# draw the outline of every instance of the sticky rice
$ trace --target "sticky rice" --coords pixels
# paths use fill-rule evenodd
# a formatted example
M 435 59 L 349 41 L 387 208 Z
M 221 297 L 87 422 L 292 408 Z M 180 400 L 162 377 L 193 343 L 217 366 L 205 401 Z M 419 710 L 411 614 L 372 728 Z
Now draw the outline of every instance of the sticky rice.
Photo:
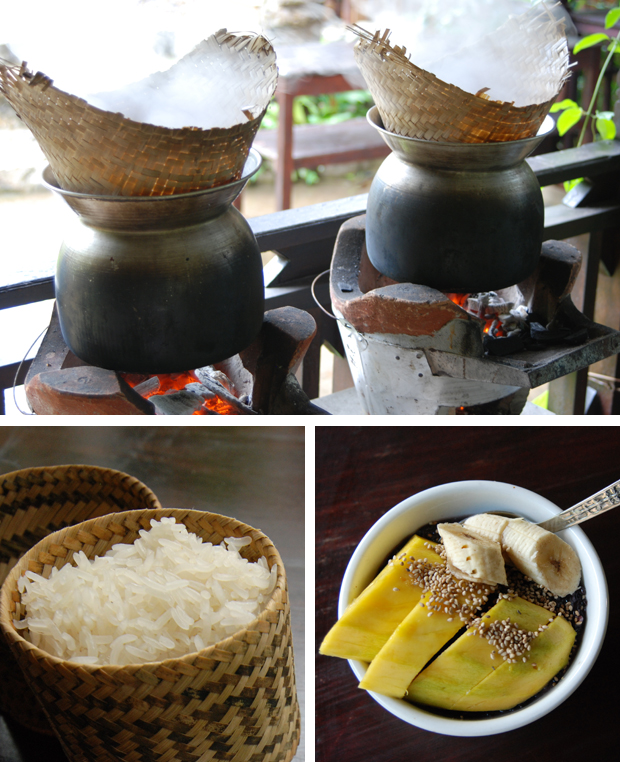
M 132 544 L 116 544 L 104 555 L 90 559 L 81 551 L 74 555 L 73 563 L 52 569 L 49 579 L 28 570 L 17 584 L 26 612 L 25 619 L 13 622 L 34 645 L 59 658 L 85 664 L 125 664 L 158 661 L 201 650 L 241 630 L 261 612 L 275 587 L 278 567 L 269 569 L 264 557 L 253 563 L 242 557 L 240 549 L 251 543 L 250 537 L 226 538 L 219 546 L 205 541 L 171 518 L 151 521 L 151 529 L 139 531 L 140 537 Z

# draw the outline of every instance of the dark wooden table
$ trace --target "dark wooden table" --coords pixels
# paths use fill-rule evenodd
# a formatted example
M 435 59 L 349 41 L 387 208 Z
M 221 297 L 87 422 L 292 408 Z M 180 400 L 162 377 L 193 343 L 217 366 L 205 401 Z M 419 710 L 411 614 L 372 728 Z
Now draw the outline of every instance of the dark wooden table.
M 286 566 L 292 609 L 292 622 L 298 693 L 304 718 L 304 528 L 305 510 L 304 495 L 305 439 L 303 427 L 224 426 L 134 426 L 46 426 L 0 427 L 0 474 L 26 467 L 60 464 L 88 464 L 121 470 L 141 480 L 155 493 L 164 507 L 203 509 L 234 517 L 260 529 L 268 535 L 278 549 Z M 0 762 L 67 762 L 56 739 L 37 735 L 0 716 Z M 302 718 L 302 741 L 294 761 L 304 761 L 303 728 Z
M 571 426 L 499 426 L 356 427 L 316 429 L 316 762 L 347 762 L 352 759 L 385 762 L 408 759 L 418 762 L 478 762 L 483 759 L 510 762 L 579 761 L 614 750 L 617 745 L 617 720 L 620 704 L 617 683 L 620 678 L 618 642 L 620 587 L 620 555 L 617 547 L 620 525 L 620 510 L 612 511 L 582 525 L 605 566 L 610 596 L 610 617 L 606 640 L 594 668 L 579 689 L 559 708 L 531 725 L 504 734 L 477 738 L 449 737 L 414 728 L 392 716 L 361 689 L 346 661 L 318 655 L 319 644 L 336 617 L 339 588 L 347 562 L 363 535 L 382 514 L 404 498 L 441 483 L 469 479 L 492 479 L 532 489 L 564 509 L 620 478 L 620 431 L 619 427 Z

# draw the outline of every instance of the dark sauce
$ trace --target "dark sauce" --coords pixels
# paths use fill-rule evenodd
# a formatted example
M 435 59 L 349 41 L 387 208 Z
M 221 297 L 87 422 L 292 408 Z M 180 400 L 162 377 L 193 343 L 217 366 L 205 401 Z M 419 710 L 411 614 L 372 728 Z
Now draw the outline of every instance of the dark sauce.
M 530 580 L 517 570 L 506 566 L 509 587 L 516 588 L 519 596 L 546 608 L 553 614 L 561 612 L 563 617 L 570 623 L 577 633 L 567 666 L 562 670 L 540 691 L 526 701 L 510 709 L 497 711 L 479 712 L 454 711 L 433 707 L 423 707 L 439 716 L 454 719 L 465 719 L 469 721 L 489 719 L 517 711 L 534 703 L 552 689 L 563 677 L 574 658 L 582 638 L 586 620 L 586 610 L 587 602 L 585 590 L 582 583 L 573 594 L 562 598 L 553 596 L 550 592 Z M 436 543 L 442 542 L 436 527 L 438 523 L 461 522 L 465 516 L 452 519 L 445 519 L 427 524 L 416 531 L 416 535 Z M 491 608 L 497 602 L 499 593 L 507 593 L 508 587 L 498 584 L 497 591 L 490 596 L 487 605 L 478 612 L 478 616 Z M 452 643 L 462 635 L 462 629 L 433 657 L 432 661 Z M 395 550 L 396 553 L 404 543 Z

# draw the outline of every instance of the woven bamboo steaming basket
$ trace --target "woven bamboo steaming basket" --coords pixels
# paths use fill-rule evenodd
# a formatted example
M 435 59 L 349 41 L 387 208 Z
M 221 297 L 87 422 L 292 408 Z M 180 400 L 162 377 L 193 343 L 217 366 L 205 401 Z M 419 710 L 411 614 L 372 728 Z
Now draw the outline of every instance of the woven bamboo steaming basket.
M 390 31 L 370 33 L 358 26 L 351 29 L 359 36 L 354 48 L 355 59 L 372 95 L 386 130 L 406 137 L 444 142 L 480 143 L 520 140 L 536 135 L 555 100 L 518 107 L 506 102 L 493 101 L 481 94 L 472 94 L 442 80 L 433 74 L 415 65 L 408 57 L 404 47 L 391 46 L 388 40 Z
M 63 465 L 23 469 L 0 475 L 0 585 L 19 559 L 41 539 L 58 530 L 85 520 L 116 512 L 144 508 L 161 508 L 160 503 L 152 491 L 139 480 L 120 471 L 89 465 Z M 21 671 L 3 639 L 0 640 L 0 712 L 33 730 L 48 734 L 52 731 Z
M 23 63 L 20 67 L 0 64 L 0 91 L 33 134 L 46 157 L 56 179 L 63 190 L 97 195 L 158 196 L 192 192 L 226 184 L 240 178 L 252 143 L 277 84 L 277 71 L 273 46 L 261 35 L 229 33 L 221 29 L 214 37 L 219 45 L 237 53 L 236 64 L 239 82 L 258 72 L 262 75 L 262 84 L 254 95 L 256 102 L 265 105 L 259 113 L 253 111 L 232 127 L 205 129 L 194 127 L 168 128 L 135 121 L 117 113 L 94 107 L 85 100 L 55 87 L 50 78 L 41 72 L 33 73 Z
M 70 761 L 106 762 L 156 760 L 160 762 L 224 760 L 237 762 L 288 762 L 294 755 L 300 736 L 300 713 L 296 695 L 288 594 L 284 568 L 277 550 L 263 533 L 234 519 L 202 511 L 174 509 L 134 510 L 103 516 L 59 531 L 45 538 L 23 556 L 9 574 L 0 592 L 0 631 L 21 666 L 25 679 L 33 688 Z M 52 569 L 70 562 L 74 553 L 81 550 L 90 558 L 103 554 L 116 542 L 134 542 L 140 529 L 150 529 L 150 520 L 172 516 L 204 540 L 217 544 L 229 536 L 252 538 L 241 552 L 250 562 L 264 556 L 270 568 L 276 563 L 278 572 L 275 590 L 261 614 L 243 630 L 199 652 L 163 661 L 128 665 L 80 665 L 51 656 L 23 638 L 11 622 L 24 616 L 16 581 L 28 568 L 48 578 Z

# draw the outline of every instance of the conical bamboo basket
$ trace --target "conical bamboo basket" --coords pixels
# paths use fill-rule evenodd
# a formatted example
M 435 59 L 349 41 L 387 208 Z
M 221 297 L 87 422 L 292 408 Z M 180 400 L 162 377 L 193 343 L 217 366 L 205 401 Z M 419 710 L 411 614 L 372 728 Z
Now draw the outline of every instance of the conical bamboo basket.
M 0 584 L 2 584 L 11 570 L 22 556 L 44 537 L 64 527 L 107 514 L 146 507 L 153 508 L 161 507 L 154 493 L 140 481 L 120 471 L 88 465 L 64 465 L 17 470 L 0 476 Z M 4 640 L 0 640 L 0 712 L 32 730 L 50 734 L 52 730 Z
M 184 193 L 215 187 L 239 179 L 256 133 L 277 84 L 277 71 L 275 54 L 270 42 L 260 35 L 230 33 L 222 29 L 214 36 L 215 43 L 232 54 L 228 58 L 241 97 L 246 95 L 245 82 L 260 80 L 260 87 L 252 87 L 251 109 L 239 110 L 240 122 L 232 127 L 201 129 L 196 127 L 168 128 L 136 121 L 91 105 L 85 100 L 55 87 L 50 78 L 40 72 L 34 74 L 25 66 L 0 65 L 0 90 L 39 143 L 61 188 L 68 191 L 98 195 L 157 196 Z
M 389 42 L 390 29 L 372 34 L 359 27 L 352 27 L 358 38 L 354 50 L 355 59 L 372 95 L 386 130 L 401 136 L 443 142 L 481 143 L 519 140 L 536 135 L 555 98 L 544 102 L 518 107 L 511 103 L 491 100 L 482 92 L 472 94 L 440 79 L 430 72 L 415 65 L 409 58 L 404 47 L 392 46 Z
M 73 762 L 108 762 L 154 760 L 161 762 L 225 760 L 233 762 L 289 762 L 299 743 L 300 717 L 296 693 L 288 595 L 284 568 L 277 550 L 264 534 L 234 519 L 197 510 L 161 509 L 131 511 L 100 517 L 50 535 L 25 554 L 9 574 L 0 592 L 0 631 L 22 668 L 25 682 L 32 686 L 67 756 Z M 103 554 L 116 542 L 134 542 L 140 529 L 150 529 L 150 520 L 172 516 L 205 541 L 219 543 L 228 536 L 250 537 L 252 542 L 240 551 L 252 562 L 263 556 L 271 568 L 275 564 L 278 570 L 276 587 L 264 610 L 247 628 L 202 651 L 164 661 L 131 665 L 80 665 L 51 656 L 20 636 L 11 622 L 24 616 L 16 581 L 28 568 L 48 577 L 52 569 L 71 562 L 73 554 L 81 550 L 89 557 Z

